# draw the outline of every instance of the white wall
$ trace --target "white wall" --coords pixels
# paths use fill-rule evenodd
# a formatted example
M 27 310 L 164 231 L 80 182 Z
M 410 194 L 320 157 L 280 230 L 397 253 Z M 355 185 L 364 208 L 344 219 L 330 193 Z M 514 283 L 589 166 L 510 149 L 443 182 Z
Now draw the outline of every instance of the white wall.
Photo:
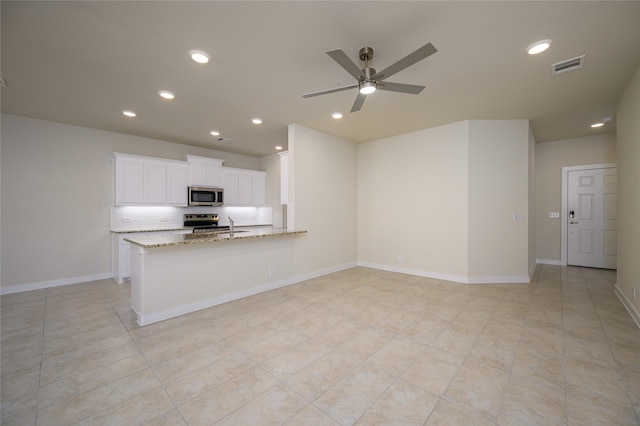
M 548 218 L 549 212 L 561 212 L 562 201 L 562 167 L 593 164 L 616 163 L 616 135 L 612 133 L 536 144 L 535 159 L 536 211 L 535 215 L 536 227 L 536 244 L 535 255 L 538 260 L 545 263 L 559 263 L 561 259 L 561 219 Z
M 520 275 L 523 264 L 531 263 L 532 208 L 531 198 L 532 138 L 529 128 L 521 139 L 525 121 L 466 121 L 358 145 L 297 125 L 290 126 L 289 218 L 297 228 L 310 230 L 308 235 L 296 240 L 295 276 L 344 267 L 356 263 L 461 281 L 473 281 L 473 277 Z M 109 210 L 113 199 L 111 152 L 117 152 L 180 159 L 187 153 L 225 159 L 225 166 L 267 170 L 268 204 L 279 210 L 279 157 L 255 158 L 178 144 L 2 114 L 1 206 L 2 248 L 2 289 L 13 285 L 62 282 L 73 278 L 109 276 L 110 266 Z M 548 202 L 560 186 L 560 168 L 597 158 L 597 162 L 615 162 L 615 136 L 603 136 L 535 145 L 536 203 L 542 204 L 542 214 L 553 208 Z M 536 209 L 536 256 L 541 257 L 539 249 L 560 246 Z M 516 179 L 503 189 L 500 202 L 478 209 L 469 203 L 480 203 L 492 195 L 494 179 L 511 180 L 511 172 Z M 484 253 L 482 249 L 498 232 L 509 236 L 496 252 Z M 496 264 L 501 255 L 515 248 L 518 258 Z M 634 84 L 621 111 L 633 111 Z M 511 214 L 522 210 L 524 223 L 513 223 Z M 493 174 L 483 175 L 491 163 L 502 164 Z M 629 159 L 636 155 L 634 142 L 628 143 Z M 482 224 L 486 218 L 492 225 L 488 237 Z M 528 262 L 519 255 L 528 249 Z M 481 269 L 493 265 L 501 270 Z M 509 146 L 514 136 L 519 143 Z M 528 185 L 521 180 L 528 173 Z M 485 157 L 481 148 L 490 148 Z M 529 230 L 521 238 L 521 228 Z M 626 128 L 634 121 L 627 118 Z M 524 154 L 528 142 L 529 155 Z
M 357 258 L 356 222 L 357 218 L 357 157 L 356 144 L 292 123 L 289 127 L 289 198 L 288 211 L 289 227 L 309 231 L 306 235 L 295 240 L 296 245 L 294 255 L 295 272 L 297 276 L 355 266 Z
M 528 219 L 529 230 L 528 231 L 529 244 L 528 249 L 528 261 L 529 269 L 535 268 L 536 262 L 535 250 L 536 244 L 536 222 L 535 218 L 536 204 L 536 189 L 535 185 L 536 161 L 535 153 L 536 149 L 536 143 L 531 126 L 529 126 L 529 136 L 528 140 L 529 148 L 529 162 L 528 166 L 529 194 L 528 200 L 529 204 Z
M 640 294 L 637 298 L 633 298 L 634 290 L 640 293 L 640 159 L 640 67 L 625 90 L 617 105 L 616 112 L 617 117 L 618 177 L 618 265 L 616 291 L 634 317 L 640 327 Z
M 2 259 L 1 284 L 3 291 L 10 286 L 29 284 L 54 284 L 110 276 L 111 264 L 110 210 L 113 198 L 113 174 L 111 156 L 112 152 L 118 152 L 182 160 L 186 153 L 224 159 L 227 166 L 259 170 L 260 162 L 258 158 L 121 134 L 16 116 L 2 114 L 1 201 Z
M 468 198 L 468 121 L 453 124 L 365 143 L 358 145 L 358 257 L 361 264 L 386 269 L 459 280 L 468 275 Z
M 530 153 L 532 149 L 528 120 L 471 120 L 360 144 L 358 148 L 358 258 L 361 265 L 464 282 L 527 281 L 531 265 L 529 212 L 530 208 Z M 512 213 L 520 213 L 524 220 L 514 223 Z
M 529 120 L 471 120 L 469 127 L 469 276 L 471 281 L 492 282 L 527 281 L 529 274 L 529 151 Z M 514 220 L 514 215 L 519 215 L 518 220 Z

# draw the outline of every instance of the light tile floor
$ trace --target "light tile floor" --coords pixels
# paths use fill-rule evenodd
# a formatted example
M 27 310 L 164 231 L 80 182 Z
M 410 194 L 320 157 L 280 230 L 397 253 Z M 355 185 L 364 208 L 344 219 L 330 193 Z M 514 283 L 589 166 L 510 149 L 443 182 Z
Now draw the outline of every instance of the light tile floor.
M 615 271 L 539 265 L 531 284 L 466 285 L 357 267 L 145 327 L 138 327 L 129 305 L 129 287 L 109 280 L 1 296 L 2 425 L 135 424 L 166 425 L 352 425 L 530 425 L 635 425 L 640 415 L 640 331 L 613 292 Z

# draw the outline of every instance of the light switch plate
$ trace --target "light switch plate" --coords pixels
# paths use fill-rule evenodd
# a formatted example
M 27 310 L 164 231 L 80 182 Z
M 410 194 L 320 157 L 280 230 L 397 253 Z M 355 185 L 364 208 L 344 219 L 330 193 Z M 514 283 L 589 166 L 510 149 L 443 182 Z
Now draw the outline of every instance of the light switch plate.
M 560 218 L 560 213 L 558 212 L 552 212 L 550 211 L 548 215 L 549 218 Z

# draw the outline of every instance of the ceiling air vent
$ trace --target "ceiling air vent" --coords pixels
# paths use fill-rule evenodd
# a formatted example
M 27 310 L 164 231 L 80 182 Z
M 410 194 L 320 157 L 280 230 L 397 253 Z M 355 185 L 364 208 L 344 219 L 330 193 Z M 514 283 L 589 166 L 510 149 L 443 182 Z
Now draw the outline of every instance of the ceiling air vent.
M 552 71 L 552 75 L 556 75 L 584 68 L 585 55 L 581 55 L 581 56 L 567 60 L 551 65 Z

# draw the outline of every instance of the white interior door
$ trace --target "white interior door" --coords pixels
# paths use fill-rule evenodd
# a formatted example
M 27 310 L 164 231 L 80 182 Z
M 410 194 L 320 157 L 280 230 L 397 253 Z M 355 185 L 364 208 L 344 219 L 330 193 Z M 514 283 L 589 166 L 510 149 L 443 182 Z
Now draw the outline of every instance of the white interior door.
M 572 265 L 612 269 L 616 269 L 617 241 L 616 205 L 617 189 L 617 167 L 569 171 L 568 176 L 568 191 L 567 218 L 568 235 L 567 254 L 568 264 Z

